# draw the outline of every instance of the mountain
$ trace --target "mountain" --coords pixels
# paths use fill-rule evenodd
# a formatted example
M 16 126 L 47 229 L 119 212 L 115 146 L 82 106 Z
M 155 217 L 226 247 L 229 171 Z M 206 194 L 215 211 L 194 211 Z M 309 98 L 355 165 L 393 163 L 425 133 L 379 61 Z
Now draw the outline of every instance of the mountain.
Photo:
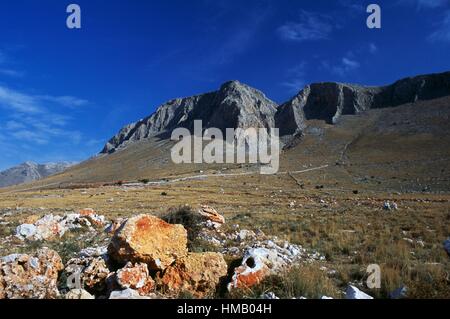
M 131 143 L 154 136 L 163 135 L 178 127 L 193 129 L 194 120 L 203 120 L 203 127 L 215 127 L 224 131 L 227 128 L 238 128 L 258 127 L 272 128 L 275 124 L 274 120 L 277 104 L 269 99 L 261 92 L 237 81 L 231 81 L 223 84 L 218 91 L 185 98 L 174 99 L 160 106 L 154 114 L 144 119 L 126 126 L 120 130 L 118 134 L 111 138 L 105 146 L 101 153 L 112 153 L 118 149 L 125 147 Z
M 369 109 L 392 107 L 414 102 L 433 99 L 450 95 L 450 71 L 445 73 L 424 75 L 402 79 L 390 85 L 375 87 L 330 82 L 326 83 L 316 83 L 307 86 L 293 98 L 279 107 L 276 116 L 276 127 L 280 127 L 280 135 L 294 134 L 304 129 L 306 120 L 324 120 L 328 123 L 336 123 L 342 115 L 358 114 Z
M 170 131 L 179 126 L 192 128 L 194 119 L 203 119 L 203 127 L 278 127 L 282 136 L 289 138 L 295 137 L 282 152 L 280 159 L 280 172 L 300 171 L 310 167 L 329 165 L 326 175 L 311 178 L 311 183 L 315 183 L 317 178 L 331 185 L 346 185 L 349 189 L 367 187 L 395 191 L 448 190 L 450 186 L 450 124 L 450 72 L 407 78 L 386 86 L 374 87 L 340 83 L 319 83 L 308 85 L 289 101 L 278 106 L 259 91 L 236 81 L 224 83 L 217 91 L 191 97 L 172 100 L 160 106 L 154 114 L 147 118 L 125 127 L 105 145 L 102 153 L 59 174 L 34 182 L 34 186 L 49 187 L 75 187 L 115 183 L 119 181 L 162 180 L 224 172 L 246 173 L 258 169 L 250 165 L 200 164 L 174 164 L 171 160 L 171 149 L 174 144 L 170 139 Z
M 26 162 L 19 165 L 0 172 L 0 187 L 5 187 L 29 182 L 38 180 L 61 172 L 74 165 L 74 163 L 65 162 L 55 163 L 38 164 L 33 162 Z
M 123 148 L 131 143 L 155 136 L 163 135 L 178 127 L 192 129 L 194 120 L 203 120 L 203 128 L 214 127 L 224 130 L 228 128 L 244 128 L 253 127 L 280 128 L 280 136 L 294 136 L 304 131 L 307 120 L 325 120 L 328 124 L 336 123 L 342 115 L 358 114 L 369 109 L 389 107 L 442 97 L 450 94 L 450 71 L 445 73 L 424 75 L 402 79 L 390 85 L 385 86 L 373 87 L 350 84 L 329 82 L 308 85 L 289 101 L 279 106 L 274 102 L 268 99 L 262 92 L 237 81 L 231 81 L 223 84 L 218 91 L 190 97 L 171 100 L 157 108 L 154 114 L 144 119 L 126 126 L 106 144 L 101 153 L 107 154 Z

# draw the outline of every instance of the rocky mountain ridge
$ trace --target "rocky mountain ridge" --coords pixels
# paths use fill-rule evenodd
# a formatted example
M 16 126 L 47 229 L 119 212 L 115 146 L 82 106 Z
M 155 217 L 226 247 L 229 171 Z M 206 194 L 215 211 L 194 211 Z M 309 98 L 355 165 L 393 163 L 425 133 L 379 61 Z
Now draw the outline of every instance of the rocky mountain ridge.
M 166 134 L 171 132 L 174 128 L 181 127 L 192 129 L 194 120 L 203 120 L 203 128 L 216 127 L 223 130 L 227 128 L 244 128 L 253 127 L 280 128 L 280 136 L 294 136 L 303 132 L 307 125 L 307 120 L 323 120 L 331 124 L 336 123 L 342 115 L 357 114 L 369 109 L 391 107 L 413 102 L 432 99 L 450 95 L 450 72 L 424 75 L 402 79 L 390 85 L 376 87 L 332 82 L 316 83 L 308 85 L 289 101 L 279 106 L 268 98 L 260 91 L 237 81 L 225 82 L 218 91 L 185 98 L 174 99 L 162 105 L 150 116 L 144 119 L 126 126 L 107 142 L 101 153 L 111 153 L 132 143 L 146 138 L 159 135 L 163 138 L 169 138 Z
M 59 173 L 74 165 L 76 163 L 66 162 L 51 163 L 39 164 L 29 161 L 16 166 L 0 172 L 0 187 L 4 187 L 16 185 L 37 180 L 47 177 L 51 175 Z

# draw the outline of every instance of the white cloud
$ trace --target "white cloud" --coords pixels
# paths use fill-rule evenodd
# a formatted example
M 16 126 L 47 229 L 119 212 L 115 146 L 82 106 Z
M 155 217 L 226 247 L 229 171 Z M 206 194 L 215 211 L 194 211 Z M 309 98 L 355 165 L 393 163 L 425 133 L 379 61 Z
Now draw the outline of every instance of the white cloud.
M 436 26 L 437 26 L 436 30 L 429 35 L 428 40 L 432 42 L 450 42 L 450 10 L 446 12 L 445 12 L 444 16 L 440 22 L 438 22 Z
M 278 28 L 277 32 L 282 39 L 290 41 L 300 42 L 316 40 L 321 40 L 328 39 L 330 35 L 334 28 L 331 22 L 331 17 L 325 15 L 302 10 L 300 13 L 299 21 L 295 22 L 288 22 L 282 26 Z
M 372 54 L 374 54 L 378 52 L 378 46 L 377 48 L 376 44 L 372 43 L 369 43 L 369 52 Z
M 58 104 L 68 107 L 78 107 L 83 106 L 89 104 L 88 100 L 81 99 L 71 96 L 52 96 L 47 95 L 43 96 L 39 96 L 40 99 Z
M 328 70 L 332 73 L 337 75 L 341 77 L 343 77 L 355 71 L 360 68 L 361 65 L 359 61 L 356 60 L 353 56 L 351 52 L 344 57 L 339 60 L 336 64 L 332 65 L 327 61 L 322 61 L 322 68 Z

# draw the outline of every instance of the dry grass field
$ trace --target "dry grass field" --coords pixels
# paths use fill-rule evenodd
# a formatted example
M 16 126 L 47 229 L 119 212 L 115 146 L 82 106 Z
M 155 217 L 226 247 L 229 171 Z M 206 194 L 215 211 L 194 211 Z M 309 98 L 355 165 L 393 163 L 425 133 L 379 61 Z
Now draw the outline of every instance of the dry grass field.
M 270 290 L 282 297 L 302 296 L 316 298 L 322 295 L 343 298 L 342 292 L 349 283 L 363 284 L 366 278 L 366 269 L 369 264 L 380 264 L 382 273 L 382 289 L 364 290 L 374 297 L 387 298 L 390 292 L 404 285 L 408 287 L 408 298 L 450 298 L 450 259 L 443 247 L 443 243 L 450 233 L 450 130 L 448 126 L 449 98 L 391 109 L 374 110 L 360 116 L 345 116 L 339 125 L 333 126 L 314 122 L 306 135 L 296 146 L 283 152 L 279 175 L 264 176 L 257 173 L 239 176 L 226 176 L 218 175 L 255 171 L 254 167 L 172 165 L 166 153 L 168 142 L 145 142 L 108 156 L 88 161 L 62 174 L 31 184 L 0 191 L 0 237 L 12 235 L 16 226 L 34 215 L 42 216 L 47 213 L 62 214 L 89 207 L 111 219 L 143 213 L 163 215 L 171 208 L 187 204 L 194 208 L 202 204 L 213 206 L 227 218 L 227 228 L 239 223 L 241 229 L 262 230 L 265 234 L 274 235 L 325 255 L 326 260 L 294 269 L 288 273 L 269 278 L 259 286 L 236 297 L 254 297 Z M 0 255 L 33 249 L 41 245 L 56 247 L 67 258 L 81 248 L 108 240 L 106 235 L 80 240 L 76 235 L 67 235 L 62 241 L 29 245 L 18 240 L 0 245 Z M 212 176 L 170 182 L 176 177 L 194 176 L 201 172 Z M 398 204 L 398 210 L 384 211 L 383 206 L 387 200 Z M 122 184 L 116 181 L 135 182 L 144 179 L 151 181 L 169 180 L 155 184 L 150 183 Z

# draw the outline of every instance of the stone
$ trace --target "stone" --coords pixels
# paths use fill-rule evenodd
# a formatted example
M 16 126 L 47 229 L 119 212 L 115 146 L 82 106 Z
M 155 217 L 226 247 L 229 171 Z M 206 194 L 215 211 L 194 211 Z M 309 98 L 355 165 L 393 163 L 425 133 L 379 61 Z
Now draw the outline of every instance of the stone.
M 72 289 L 65 295 L 65 299 L 79 299 L 77 300 L 86 299 L 95 299 L 95 297 L 85 290 L 83 289 Z
M 90 208 L 86 208 L 82 210 L 80 210 L 79 214 L 81 218 L 85 218 L 87 219 L 93 224 L 98 227 L 104 226 L 105 220 L 104 216 L 100 215 L 97 214 L 94 209 Z
M 384 201 L 383 208 L 385 210 L 391 211 L 394 210 L 398 210 L 398 206 L 397 204 L 392 202 L 392 203 L 388 201 L 386 201 L 385 203 Z
M 208 253 L 189 253 L 187 256 L 177 259 L 174 264 L 168 267 L 165 271 L 161 279 L 161 286 L 164 291 L 177 295 L 182 292 L 188 292 L 197 298 L 205 298 L 213 295 L 221 279 L 227 275 L 227 265 L 222 254 L 218 253 L 206 252 Z
M 128 288 L 129 289 L 114 291 L 110 293 L 109 299 L 151 299 L 150 297 L 142 296 L 135 290 Z
M 26 239 L 30 238 L 34 236 L 37 230 L 35 226 L 31 224 L 23 224 L 16 227 L 16 236 L 20 238 L 24 238 Z
M 173 263 L 177 259 L 187 255 L 187 230 L 181 225 L 172 225 L 154 216 L 148 215 L 138 215 L 125 221 L 115 233 L 108 247 L 108 253 L 117 263 L 125 264 L 130 261 L 135 263 L 140 262 L 146 263 L 149 266 L 149 270 L 163 270 Z
M 244 241 L 249 238 L 252 239 L 254 239 L 256 236 L 254 232 L 249 230 L 243 229 L 239 231 L 237 236 L 237 240 L 241 242 Z
M 199 214 L 201 215 L 208 220 L 209 220 L 214 223 L 223 224 L 225 223 L 225 218 L 217 212 L 214 208 L 204 205 L 202 205 L 200 210 L 199 208 Z
M 110 273 L 107 263 L 107 257 L 98 256 L 96 257 L 83 257 L 73 258 L 68 261 L 65 268 L 65 272 L 68 278 L 74 274 L 75 278 L 79 277 L 81 287 L 85 287 L 91 290 L 99 292 L 104 291 L 106 287 L 106 279 Z
M 374 299 L 371 296 L 363 292 L 354 286 L 351 285 L 347 287 L 346 294 L 346 299 Z
M 272 300 L 276 300 L 281 299 L 275 295 L 276 294 L 272 292 L 268 292 L 261 295 L 261 297 L 259 298 L 263 299 Z
M 59 297 L 59 292 L 57 288 L 58 273 L 64 268 L 60 257 L 57 252 L 46 248 L 42 248 L 36 252 L 36 254 L 32 256 L 24 254 L 15 254 L 4 257 L 0 259 L 0 299 L 53 299 Z
M 117 271 L 116 275 L 116 279 L 119 286 L 124 289 L 130 288 L 138 292 L 141 296 L 147 295 L 155 289 L 155 282 L 149 274 L 148 268 L 146 264 L 142 263 L 132 264 L 130 261 L 125 267 Z

